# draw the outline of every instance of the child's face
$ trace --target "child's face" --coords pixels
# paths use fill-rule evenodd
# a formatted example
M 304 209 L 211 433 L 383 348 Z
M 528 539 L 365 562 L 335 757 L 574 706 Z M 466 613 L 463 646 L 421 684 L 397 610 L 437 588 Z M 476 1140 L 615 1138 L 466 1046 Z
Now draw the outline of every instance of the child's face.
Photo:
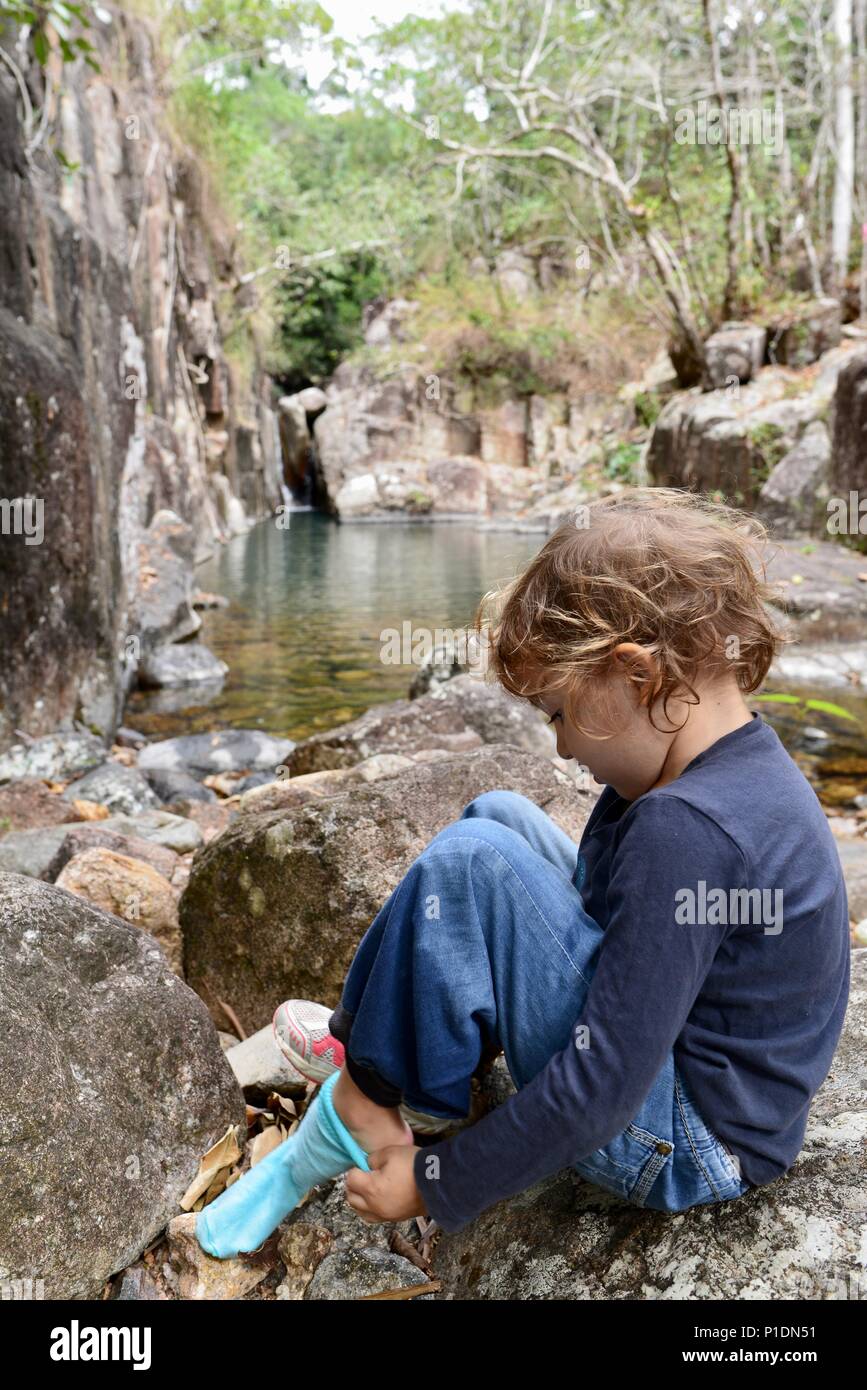
M 651 725 L 646 705 L 640 704 L 637 690 L 624 673 L 616 671 L 611 676 L 594 681 L 586 696 L 578 699 L 578 714 L 584 728 L 601 737 L 590 737 L 570 723 L 565 708 L 565 689 L 548 685 L 534 702 L 548 715 L 556 734 L 558 755 L 573 760 L 588 768 L 597 783 L 612 785 L 621 797 L 631 801 L 648 791 L 658 779 L 674 733 L 660 732 Z

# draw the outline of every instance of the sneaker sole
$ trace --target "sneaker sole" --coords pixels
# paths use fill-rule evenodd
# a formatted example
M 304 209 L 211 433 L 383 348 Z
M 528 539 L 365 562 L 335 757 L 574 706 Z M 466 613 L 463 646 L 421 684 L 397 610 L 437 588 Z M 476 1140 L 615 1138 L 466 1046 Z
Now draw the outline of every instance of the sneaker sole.
M 285 1015 L 280 1020 L 289 1040 L 297 1040 L 298 1050 L 282 1037 L 277 1026 L 278 1009 L 272 1018 L 272 1030 L 275 1042 L 282 1054 L 304 1079 L 319 1084 L 341 1069 L 336 1063 L 308 1057 L 304 1052 L 305 1040 Z M 463 1122 L 459 1119 L 431 1116 L 413 1110 L 402 1104 L 399 1108 L 403 1118 L 417 1134 L 435 1135 Z

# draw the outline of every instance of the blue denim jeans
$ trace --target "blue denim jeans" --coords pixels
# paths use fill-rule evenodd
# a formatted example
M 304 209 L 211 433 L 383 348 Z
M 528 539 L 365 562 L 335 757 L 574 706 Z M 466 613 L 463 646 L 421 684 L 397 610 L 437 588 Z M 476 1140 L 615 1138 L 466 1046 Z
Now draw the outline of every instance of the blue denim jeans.
M 422 852 L 372 922 L 354 957 L 330 1028 L 346 1044 L 349 1073 L 369 1096 L 383 1104 L 405 1103 L 430 1115 L 464 1117 L 469 1113 L 472 1076 L 484 1050 L 502 1051 L 515 1086 L 524 1086 L 567 1044 L 582 1010 L 605 932 L 586 913 L 576 884 L 580 871 L 577 847 L 533 802 L 513 792 L 493 791 L 479 797 Z M 584 1179 L 640 1207 L 674 1211 L 735 1198 L 750 1189 L 738 1174 L 737 1161 L 704 1122 L 671 1053 L 641 1107 L 628 1127 L 602 1148 L 578 1158 L 573 1167 Z

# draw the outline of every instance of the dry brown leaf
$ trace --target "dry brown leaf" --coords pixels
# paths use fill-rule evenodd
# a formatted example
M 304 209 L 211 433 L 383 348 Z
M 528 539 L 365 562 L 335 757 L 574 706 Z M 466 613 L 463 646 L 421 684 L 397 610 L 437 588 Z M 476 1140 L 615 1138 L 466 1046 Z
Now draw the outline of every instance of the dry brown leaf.
M 282 1112 L 292 1118 L 297 1118 L 297 1108 L 292 1100 L 273 1091 L 268 1098 L 268 1107 L 273 1111 Z
M 110 812 L 107 806 L 85 799 L 79 799 L 72 802 L 73 809 L 81 821 L 97 821 L 109 818 Z
M 269 1153 L 280 1145 L 282 1138 L 280 1127 L 275 1125 L 270 1125 L 255 1136 L 251 1145 L 251 1167 L 263 1159 Z
M 359 1296 L 355 1301 L 367 1301 L 400 1300 L 410 1299 L 421 1295 L 440 1291 L 442 1287 L 441 1281 L 433 1280 L 427 1283 L 404 1287 L 392 1290 L 386 1290 L 372 1294 Z
M 244 772 L 230 772 L 226 771 L 207 776 L 204 780 L 204 785 L 225 797 L 232 795 L 236 787 L 248 774 Z
M 242 1156 L 234 1127 L 230 1126 L 225 1135 L 207 1151 L 200 1161 L 199 1171 L 179 1202 L 183 1211 L 190 1211 L 198 1198 L 206 1193 L 215 1177 L 222 1169 L 231 1168 Z

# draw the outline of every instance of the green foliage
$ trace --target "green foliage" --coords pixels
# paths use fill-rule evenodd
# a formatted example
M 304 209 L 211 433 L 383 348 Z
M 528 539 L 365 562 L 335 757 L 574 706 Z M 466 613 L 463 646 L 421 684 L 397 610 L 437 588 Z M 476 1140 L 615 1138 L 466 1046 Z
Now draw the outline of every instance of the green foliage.
M 362 308 L 385 290 L 388 283 L 384 268 L 371 252 L 363 250 L 347 253 L 322 267 L 309 269 L 303 275 L 280 282 L 276 289 L 278 326 L 268 362 L 269 369 L 288 391 L 294 391 L 311 382 L 318 383 L 332 375 L 340 361 L 358 347 L 360 341 Z
M 606 477 L 632 485 L 638 481 L 638 469 L 641 453 L 641 445 L 625 442 L 617 445 L 606 455 L 603 471 Z
M 751 445 L 750 472 L 750 486 L 754 499 L 775 468 L 789 450 L 785 433 L 780 427 L 769 423 L 763 423 L 749 429 L 748 436 Z
M 90 19 L 85 6 L 68 0 L 51 0 L 47 3 L 21 3 L 17 0 L 0 0 L 0 22 L 7 18 L 11 23 L 29 26 L 30 41 L 35 59 L 44 68 L 51 53 L 50 30 L 56 35 L 58 49 L 64 62 L 71 62 L 80 57 L 95 71 L 99 71 L 99 65 L 94 56 L 95 48 L 84 33 L 78 32 L 90 28 Z
M 805 710 L 813 710 L 852 722 L 858 722 L 855 716 L 844 708 L 832 702 L 819 699 L 801 697 L 786 693 L 772 692 L 751 696 L 754 700 L 768 703 L 783 704 L 799 707 Z
M 172 103 L 173 120 L 183 139 L 195 147 L 209 171 L 223 209 L 237 220 L 243 260 L 265 272 L 256 282 L 276 326 L 268 365 L 288 390 L 324 379 L 361 340 L 362 307 L 381 294 L 392 293 L 419 268 L 429 216 L 422 191 L 416 195 L 404 176 L 414 137 L 390 117 L 351 110 L 328 116 L 316 110 L 301 79 L 287 68 L 250 62 L 240 64 L 232 84 L 217 85 L 198 75 L 178 84 Z
M 468 0 L 432 19 L 410 15 L 353 46 L 330 37 L 331 21 L 322 5 L 262 0 L 172 0 L 159 6 L 177 126 L 210 172 L 221 203 L 237 226 L 236 244 L 257 271 L 256 288 L 275 326 L 270 362 L 287 387 L 325 378 L 345 353 L 359 348 L 362 305 L 374 297 L 400 294 L 423 301 L 416 334 L 438 366 L 484 389 L 505 380 L 518 394 L 561 389 L 586 360 L 602 357 L 606 374 L 628 361 L 630 346 L 612 342 L 612 332 L 583 343 L 600 295 L 607 309 L 612 278 L 644 324 L 655 318 L 658 342 L 672 311 L 640 236 L 650 231 L 670 250 L 700 330 L 716 326 L 726 274 L 726 224 L 732 184 L 723 145 L 676 138 L 676 109 L 714 90 L 702 6 L 653 0 L 641 5 L 605 0 L 591 7 L 554 5 L 544 41 L 534 53 L 543 7 L 531 0 Z M 781 152 L 757 145 L 744 152 L 744 203 L 751 232 L 742 238 L 737 312 L 759 316 L 803 299 L 803 255 L 784 234 L 798 212 L 804 213 L 821 263 L 828 220 L 818 198 L 802 210 L 786 190 L 825 184 L 809 177 L 818 133 L 833 114 L 800 91 L 826 92 L 825 63 L 808 0 L 785 0 L 777 7 L 722 11 L 724 85 L 736 93 L 742 71 L 754 72 L 758 100 L 769 113 L 778 90 L 785 94 L 788 183 L 780 177 Z M 515 246 L 562 269 L 557 294 L 540 294 L 533 313 L 509 301 L 481 302 L 474 288 L 462 303 L 474 259 L 494 268 L 501 252 Z M 310 33 L 329 46 L 336 67 L 317 96 L 305 86 L 299 55 Z M 584 171 L 600 152 L 629 187 L 622 198 L 612 178 L 592 179 Z M 648 429 L 658 416 L 659 400 L 643 392 L 635 411 Z M 528 64 L 523 111 L 516 117 L 515 77 Z M 757 450 L 755 483 L 773 466 L 767 450 Z M 439 307 L 424 296 L 427 285 L 440 297 Z M 627 318 L 613 309 L 615 328 Z
M 645 428 L 651 429 L 658 418 L 662 408 L 662 404 L 657 393 L 653 391 L 642 391 L 637 393 L 634 400 L 634 406 L 636 417 Z

